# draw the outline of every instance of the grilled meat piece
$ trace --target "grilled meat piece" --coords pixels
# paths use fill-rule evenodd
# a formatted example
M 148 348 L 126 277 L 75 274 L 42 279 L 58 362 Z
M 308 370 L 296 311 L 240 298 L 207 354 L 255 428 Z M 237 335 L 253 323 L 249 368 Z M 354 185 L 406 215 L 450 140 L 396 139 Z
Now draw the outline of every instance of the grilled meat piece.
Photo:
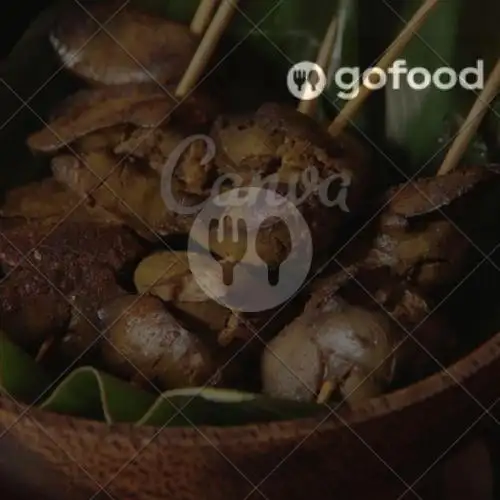
M 135 82 L 155 82 L 159 86 L 168 82 L 174 82 L 180 79 L 192 58 L 198 44 L 198 39 L 190 32 L 189 27 L 142 11 L 118 1 L 87 3 L 83 6 L 70 4 L 62 8 L 54 28 L 50 36 L 50 41 L 67 69 L 91 83 L 111 85 Z
M 134 265 L 148 250 L 130 231 L 119 226 L 106 226 L 90 223 L 66 222 L 62 224 L 47 225 L 42 221 L 26 222 L 16 219 L 1 219 L 0 262 L 5 276 L 0 286 L 0 309 L 2 313 L 2 326 L 8 334 L 28 348 L 35 348 L 46 336 L 61 333 L 68 326 L 73 306 L 77 309 L 97 310 L 101 303 L 124 293 L 118 282 L 119 273 L 128 265 Z
M 251 117 L 220 117 L 211 133 L 217 146 L 215 161 L 218 171 L 241 180 L 237 187 L 252 186 L 272 190 L 285 197 L 295 204 L 309 227 L 316 258 L 321 258 L 332 249 L 342 223 L 349 217 L 349 213 L 358 209 L 368 186 L 367 156 L 362 147 L 351 137 L 345 135 L 333 140 L 314 120 L 290 108 L 276 104 L 265 104 Z M 283 260 L 283 255 L 290 255 L 290 236 L 284 225 L 275 225 L 267 228 L 260 227 L 255 236 L 258 257 L 272 267 L 278 266 Z M 213 238 L 214 244 L 211 249 L 222 257 L 232 259 L 231 248 L 225 248 L 223 243 L 217 244 L 218 238 Z M 226 215 L 236 217 L 229 209 Z
M 93 89 L 85 89 L 79 91 L 62 102 L 45 128 L 31 135 L 28 139 L 28 145 L 34 152 L 53 153 L 94 132 L 128 124 L 140 128 L 150 129 L 171 123 L 183 128 L 196 130 L 211 123 L 215 116 L 216 109 L 212 100 L 199 93 L 194 93 L 180 104 L 164 90 L 153 83 L 131 84 Z M 118 127 L 118 133 L 123 130 Z

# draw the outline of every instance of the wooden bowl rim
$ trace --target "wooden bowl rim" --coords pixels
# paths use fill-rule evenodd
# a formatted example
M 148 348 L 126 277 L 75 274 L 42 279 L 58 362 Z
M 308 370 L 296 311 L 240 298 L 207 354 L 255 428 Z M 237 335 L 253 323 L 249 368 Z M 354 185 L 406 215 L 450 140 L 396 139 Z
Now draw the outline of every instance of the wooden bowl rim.
M 195 428 L 185 427 L 166 427 L 159 432 L 157 427 L 121 423 L 111 424 L 48 412 L 35 407 L 31 408 L 14 403 L 5 396 L 0 396 L 0 411 L 19 415 L 26 410 L 27 419 L 34 420 L 45 429 L 72 429 L 80 435 L 97 435 L 121 441 L 136 441 L 141 443 L 145 440 L 154 439 L 160 434 L 163 443 L 183 447 L 202 447 L 213 446 L 217 443 L 235 441 L 239 443 L 269 441 L 270 437 L 276 442 L 304 439 L 315 433 L 331 432 L 345 425 L 350 426 L 383 417 L 392 412 L 400 411 L 442 392 L 456 385 L 460 385 L 470 377 L 491 363 L 500 356 L 500 332 L 444 371 L 435 374 L 412 385 L 383 396 L 362 403 L 353 408 L 352 412 L 341 421 L 335 417 L 318 417 L 230 427 L 199 426 Z M 469 394 L 474 403 L 480 405 L 470 393 Z

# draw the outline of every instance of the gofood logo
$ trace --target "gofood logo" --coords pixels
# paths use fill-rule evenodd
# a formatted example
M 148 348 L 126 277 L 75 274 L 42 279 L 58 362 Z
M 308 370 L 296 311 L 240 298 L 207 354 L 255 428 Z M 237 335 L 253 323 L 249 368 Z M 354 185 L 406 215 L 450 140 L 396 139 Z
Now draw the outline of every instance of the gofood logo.
M 372 67 L 363 71 L 358 67 L 341 67 L 334 71 L 331 78 L 331 85 L 338 90 L 337 97 L 344 100 L 351 100 L 357 97 L 362 86 L 372 90 L 378 90 L 388 87 L 395 90 L 405 88 L 420 91 L 433 87 L 442 91 L 448 91 L 458 86 L 466 90 L 483 90 L 485 83 L 485 74 L 484 61 L 478 59 L 475 66 L 466 67 L 459 71 L 446 65 L 431 71 L 424 67 L 410 67 L 405 59 L 397 59 L 387 70 L 377 67 Z M 290 92 L 294 97 L 303 100 L 315 99 L 321 95 L 326 88 L 327 80 L 323 69 L 316 64 L 309 61 L 302 61 L 292 66 L 287 75 L 287 85 Z

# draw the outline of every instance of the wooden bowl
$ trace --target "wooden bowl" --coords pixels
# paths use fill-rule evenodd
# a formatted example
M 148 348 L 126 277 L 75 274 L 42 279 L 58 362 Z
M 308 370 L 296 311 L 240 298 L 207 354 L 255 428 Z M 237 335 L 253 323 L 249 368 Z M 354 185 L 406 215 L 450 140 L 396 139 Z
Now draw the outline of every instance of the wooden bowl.
M 410 387 L 362 404 L 344 422 L 334 416 L 324 421 L 311 419 L 228 428 L 201 427 L 197 429 L 170 428 L 159 431 L 154 428 L 106 424 L 53 414 L 16 404 L 6 397 L 0 397 L 0 424 L 4 429 L 0 445 L 0 473 L 14 481 L 31 485 L 36 499 L 45 495 L 54 500 L 72 498 L 87 500 L 95 494 L 97 498 L 156 500 L 242 500 L 249 498 L 273 500 L 315 498 L 376 498 L 375 491 L 383 491 L 382 498 L 396 498 L 417 481 L 459 440 L 464 439 L 477 428 L 480 419 L 500 395 L 500 386 L 496 378 L 500 372 L 500 334 L 443 373 L 435 375 Z M 16 50 L 15 55 L 2 67 L 2 74 L 25 100 L 58 69 L 56 62 L 36 64 L 32 61 L 45 61 L 40 54 L 46 49 L 46 34 L 53 15 L 48 11 Z M 38 128 L 40 124 L 29 114 L 20 112 L 0 134 L 0 146 L 4 152 L 14 137 L 26 137 L 26 127 Z M 0 90 L 0 117 L 3 124 L 21 105 L 7 88 Z M 47 85 L 38 97 L 40 107 L 49 107 L 56 94 Z
M 333 415 L 327 420 L 310 419 L 228 428 L 207 427 L 159 429 L 126 425 L 113 425 L 62 416 L 16 405 L 5 398 L 0 398 L 0 422 L 12 440 L 1 440 L 3 461 L 8 461 L 9 475 L 36 486 L 39 495 L 45 492 L 53 499 L 73 497 L 86 499 L 103 489 L 114 499 L 162 500 L 166 498 L 178 500 L 207 500 L 255 498 L 301 500 L 305 498 L 328 498 L 333 494 L 339 498 L 377 498 L 373 492 L 383 491 L 382 499 L 396 498 L 416 482 L 457 444 L 472 436 L 483 416 L 489 412 L 495 414 L 494 404 L 500 396 L 500 386 L 494 382 L 500 370 L 500 334 L 443 373 L 439 373 L 407 388 L 367 402 L 355 408 L 351 416 L 341 421 Z

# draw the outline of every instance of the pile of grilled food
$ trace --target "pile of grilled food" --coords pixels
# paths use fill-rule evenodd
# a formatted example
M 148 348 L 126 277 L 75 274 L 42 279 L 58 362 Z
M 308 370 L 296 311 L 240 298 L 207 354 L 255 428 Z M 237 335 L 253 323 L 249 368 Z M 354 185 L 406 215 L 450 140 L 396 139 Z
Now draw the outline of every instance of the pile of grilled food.
M 113 38 L 101 32 L 87 44 L 77 59 L 70 58 L 95 27 L 86 13 L 64 12 L 49 37 L 56 54 L 81 81 L 81 89 L 61 102 L 47 119 L 47 126 L 26 139 L 33 154 L 50 159 L 51 170 L 43 180 L 7 191 L 0 213 L 0 262 L 3 278 L 0 287 L 1 330 L 55 374 L 85 363 L 149 389 L 152 385 L 161 390 L 206 385 L 261 391 L 269 396 L 314 402 L 325 382 L 331 386 L 330 397 L 350 404 L 420 379 L 457 358 L 461 349 L 446 318 L 432 311 L 449 287 L 465 273 L 470 244 L 463 228 L 476 217 L 474 201 L 497 184 L 499 170 L 485 166 L 462 168 L 443 176 L 418 180 L 374 194 L 369 154 L 358 139 L 346 133 L 333 140 L 322 125 L 281 103 L 264 103 L 255 113 L 234 115 L 220 104 L 202 86 L 179 103 L 172 95 L 199 42 L 186 26 L 125 7 L 106 26 Z M 234 172 L 250 187 L 254 178 L 275 175 L 284 189 L 308 167 L 315 167 L 324 181 L 333 175 L 349 177 L 348 210 L 324 205 L 315 191 L 298 208 L 310 228 L 314 252 L 309 278 L 299 294 L 278 308 L 259 313 L 240 313 L 205 295 L 190 272 L 185 242 L 195 216 L 171 212 L 161 195 L 162 169 L 180 141 L 194 134 L 207 134 L 216 143 L 216 155 L 205 163 L 206 143 L 194 140 L 182 154 L 173 174 L 171 196 L 186 207 L 202 204 L 211 197 L 214 181 Z M 291 248 L 284 226 L 275 224 L 258 233 L 257 247 L 269 266 L 277 268 Z M 221 259 L 230 259 L 234 248 L 223 243 L 210 250 Z M 91 10 L 97 20 L 107 19 L 111 6 L 102 3 Z

